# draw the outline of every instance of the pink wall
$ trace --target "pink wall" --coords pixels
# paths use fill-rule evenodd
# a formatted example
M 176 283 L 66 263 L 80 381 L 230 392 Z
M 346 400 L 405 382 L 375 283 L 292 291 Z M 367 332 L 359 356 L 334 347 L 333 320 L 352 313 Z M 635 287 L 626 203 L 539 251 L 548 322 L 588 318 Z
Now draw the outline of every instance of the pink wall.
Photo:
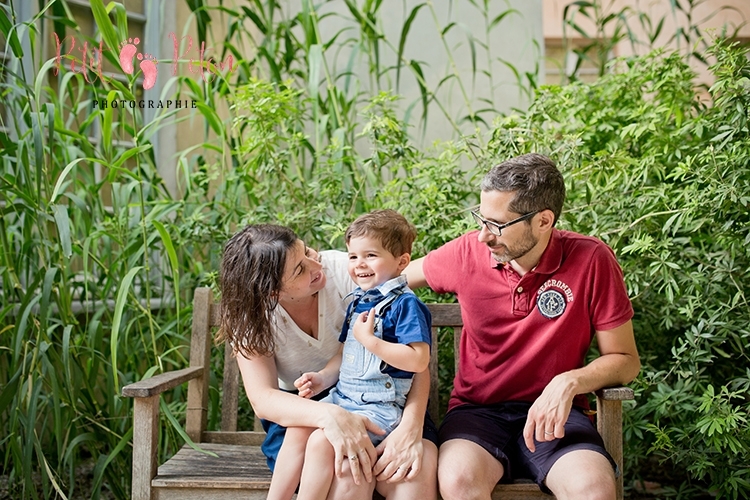
M 646 12 L 655 26 L 662 17 L 666 19 L 660 35 L 653 47 L 664 47 L 677 48 L 675 42 L 670 40 L 678 25 L 686 29 L 691 25 L 699 25 L 704 34 L 710 36 L 720 34 L 722 26 L 728 25 L 732 31 L 739 26 L 738 36 L 745 41 L 750 41 L 750 0 L 706 0 L 699 3 L 691 14 L 692 20 L 683 12 L 672 13 L 669 0 L 602 0 L 604 15 L 617 12 L 628 6 Z M 543 27 L 545 39 L 561 39 L 563 35 L 563 17 L 565 6 L 570 4 L 572 0 L 542 0 L 543 14 Z M 614 52 L 616 56 L 626 56 L 635 53 L 642 54 L 648 52 L 649 48 L 644 46 L 634 48 L 628 40 L 619 43 Z M 691 65 L 698 74 L 697 83 L 712 83 L 705 65 L 695 60 Z M 634 14 L 629 16 L 629 25 L 639 39 L 646 40 L 645 31 Z M 574 19 L 592 36 L 595 32 L 594 24 L 579 13 Z M 581 35 L 568 28 L 567 35 L 573 37 Z M 678 0 L 678 4 L 687 6 L 688 0 Z M 682 40 L 679 48 L 684 50 L 686 41 Z M 568 12 L 569 16 L 575 9 L 571 8 Z M 695 41 L 694 34 L 690 40 Z

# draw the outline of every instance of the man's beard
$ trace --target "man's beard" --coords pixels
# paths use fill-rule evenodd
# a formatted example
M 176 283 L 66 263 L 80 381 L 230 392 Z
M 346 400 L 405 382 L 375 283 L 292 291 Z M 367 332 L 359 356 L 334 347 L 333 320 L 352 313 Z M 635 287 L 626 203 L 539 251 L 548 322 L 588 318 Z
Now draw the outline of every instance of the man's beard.
M 499 263 L 506 263 L 519 258 L 528 253 L 531 249 L 535 247 L 539 239 L 534 237 L 530 227 L 527 227 L 521 240 L 516 244 L 511 247 L 501 244 L 500 244 L 495 247 L 488 245 L 492 253 L 492 257 Z M 504 251 L 497 253 L 493 250 L 504 248 Z

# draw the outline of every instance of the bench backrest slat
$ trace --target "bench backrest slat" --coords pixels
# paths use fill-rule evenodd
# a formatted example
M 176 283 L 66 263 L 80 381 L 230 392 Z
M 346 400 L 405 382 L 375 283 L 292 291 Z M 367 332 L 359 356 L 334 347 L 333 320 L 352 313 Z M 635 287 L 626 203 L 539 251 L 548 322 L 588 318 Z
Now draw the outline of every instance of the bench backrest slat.
M 221 430 L 225 432 L 233 432 L 237 431 L 238 410 L 239 388 L 239 372 L 238 365 L 228 342 L 225 345 L 222 400 L 222 413 Z
M 210 348 L 213 344 L 211 332 L 220 324 L 220 303 L 212 301 L 210 288 L 197 288 L 194 300 L 193 327 L 193 336 L 191 340 L 191 366 L 207 366 L 210 362 Z M 455 352 L 458 352 L 458 344 L 463 323 L 459 304 L 427 304 L 432 316 L 432 337 L 433 347 L 431 352 L 430 369 L 431 381 L 429 410 L 434 419 L 440 418 L 438 402 L 438 328 L 448 327 L 453 329 Z M 223 378 L 221 432 L 236 432 L 237 428 L 240 381 L 239 372 L 236 360 L 231 354 L 229 347 L 227 343 L 223 347 L 225 360 Z M 201 435 L 206 429 L 206 418 L 208 398 L 208 377 L 204 380 L 197 380 L 189 388 L 188 419 L 190 423 L 191 408 L 193 413 L 192 425 L 187 425 L 189 433 L 196 442 L 201 441 Z M 255 430 L 260 430 L 260 426 L 256 423 Z M 191 403 L 197 403 L 196 408 Z

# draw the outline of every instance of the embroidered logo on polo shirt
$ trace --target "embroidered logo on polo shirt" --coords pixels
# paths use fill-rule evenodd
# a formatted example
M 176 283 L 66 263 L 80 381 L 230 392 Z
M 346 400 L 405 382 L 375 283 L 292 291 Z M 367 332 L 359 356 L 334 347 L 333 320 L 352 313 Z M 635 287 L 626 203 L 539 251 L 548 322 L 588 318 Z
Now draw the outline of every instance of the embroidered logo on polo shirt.
M 538 290 L 537 308 L 542 315 L 549 319 L 553 319 L 562 315 L 566 309 L 567 303 L 573 301 L 573 294 L 570 288 L 563 282 L 553 279 L 549 279 Z
M 566 310 L 566 303 L 563 294 L 557 290 L 551 289 L 542 293 L 537 300 L 537 306 L 541 314 L 548 319 L 552 319 L 560 316 Z

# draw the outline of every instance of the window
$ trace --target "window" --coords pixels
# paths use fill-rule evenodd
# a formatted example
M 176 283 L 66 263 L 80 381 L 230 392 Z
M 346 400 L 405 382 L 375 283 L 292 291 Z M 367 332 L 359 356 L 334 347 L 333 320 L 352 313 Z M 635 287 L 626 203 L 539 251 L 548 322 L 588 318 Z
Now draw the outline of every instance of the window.
M 587 50 L 583 58 L 579 55 L 587 46 L 592 44 L 592 40 L 584 39 L 571 39 L 567 40 L 546 38 L 545 43 L 545 84 L 566 84 L 571 75 L 575 74 L 576 78 L 584 82 L 593 82 L 599 76 L 596 47 L 592 47 Z

